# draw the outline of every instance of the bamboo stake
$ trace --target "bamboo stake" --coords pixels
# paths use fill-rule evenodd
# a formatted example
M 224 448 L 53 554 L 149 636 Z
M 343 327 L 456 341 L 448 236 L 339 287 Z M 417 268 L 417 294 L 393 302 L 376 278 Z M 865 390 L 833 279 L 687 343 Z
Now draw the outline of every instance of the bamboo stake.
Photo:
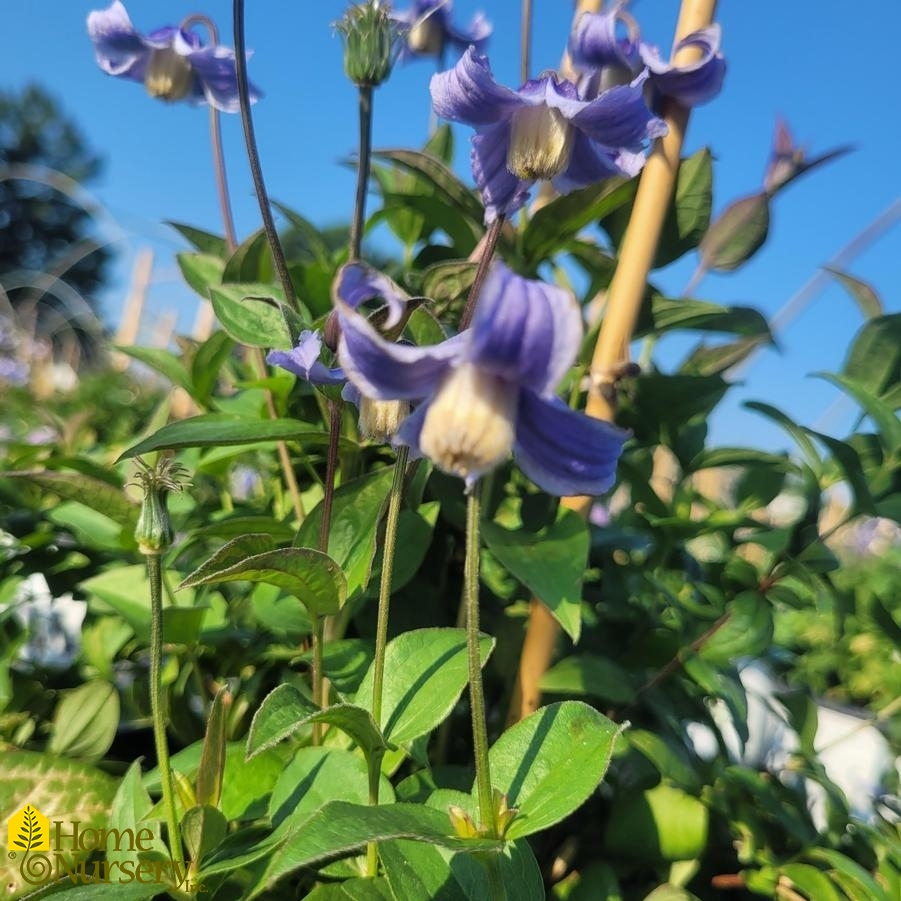
M 629 357 L 629 346 L 638 316 L 667 208 L 674 189 L 689 111 L 675 103 L 668 103 L 664 117 L 669 129 L 667 135 L 657 140 L 642 172 L 629 224 L 623 239 L 618 265 L 607 292 L 606 310 L 591 363 L 591 377 L 586 412 L 593 417 L 613 422 L 616 410 L 617 370 Z M 550 666 L 560 629 L 547 607 L 533 598 L 516 682 L 507 719 L 508 727 L 538 709 L 541 700 L 540 680 Z M 683 0 L 675 31 L 674 46 L 688 35 L 712 23 L 717 0 Z M 589 497 L 562 498 L 562 505 L 586 518 L 594 499 Z M 682 49 L 673 59 L 676 64 L 686 64 L 697 58 L 699 50 L 695 47 Z

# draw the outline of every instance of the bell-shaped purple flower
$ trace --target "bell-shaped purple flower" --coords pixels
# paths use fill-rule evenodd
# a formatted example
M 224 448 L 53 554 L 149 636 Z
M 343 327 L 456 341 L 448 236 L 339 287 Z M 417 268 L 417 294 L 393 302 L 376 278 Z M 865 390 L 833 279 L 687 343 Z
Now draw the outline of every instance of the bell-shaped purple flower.
M 700 52 L 699 58 L 690 64 L 674 65 L 664 61 L 656 47 L 641 40 L 637 24 L 622 8 L 623 3 L 616 3 L 606 11 L 583 14 L 575 24 L 569 40 L 569 52 L 575 67 L 581 74 L 585 85 L 592 84 L 595 90 L 634 78 L 644 67 L 648 68 L 650 85 L 656 97 L 671 97 L 683 106 L 690 108 L 708 102 L 720 92 L 725 72 L 725 59 L 720 51 L 721 31 L 717 23 L 693 33 L 681 41 L 674 50 L 674 54 L 687 47 L 697 47 Z M 622 36 L 619 26 L 626 26 L 626 35 Z
M 174 26 L 164 26 L 145 35 L 135 29 L 123 4 L 116 0 L 106 9 L 90 12 L 87 21 L 88 33 L 94 45 L 96 60 L 101 69 L 110 75 L 142 83 L 152 96 L 168 101 L 184 100 L 194 103 L 207 103 L 224 112 L 237 112 L 240 108 L 234 50 L 218 45 L 204 46 L 196 33 Z M 261 94 L 252 84 L 248 89 L 251 102 L 258 100 Z
M 404 28 L 406 35 L 401 54 L 402 58 L 431 56 L 441 59 L 449 45 L 461 54 L 471 44 L 479 51 L 483 50 L 493 30 L 492 26 L 482 13 L 477 13 L 466 28 L 457 27 L 452 21 L 453 7 L 451 0 L 413 0 L 411 7 L 407 10 L 392 12 L 391 17 Z
M 346 381 L 343 371 L 340 367 L 329 368 L 319 359 L 322 346 L 322 336 L 319 331 L 303 330 L 300 335 L 296 346 L 289 351 L 273 350 L 267 356 L 267 363 L 280 367 L 302 379 L 317 385 L 343 385 Z
M 594 495 L 609 489 L 615 477 L 615 468 L 627 434 L 614 426 L 571 410 L 552 393 L 576 357 L 583 333 L 580 309 L 568 291 L 513 274 L 502 263 L 494 263 L 486 280 L 471 328 L 437 345 L 421 348 L 389 343 L 380 337 L 362 315 L 338 305 L 343 325 L 338 355 L 347 377 L 366 397 L 383 400 L 409 400 L 417 406 L 395 436 L 395 442 L 408 445 L 415 454 L 427 456 L 441 469 L 464 478 L 468 487 L 512 453 L 525 474 L 544 490 L 557 495 Z
M 611 175 L 635 175 L 644 163 L 641 153 L 649 139 L 665 133 L 665 124 L 650 113 L 642 96 L 643 75 L 628 85 L 614 87 L 589 102 L 581 99 L 575 85 L 551 72 L 527 82 L 517 92 L 495 82 L 487 59 L 470 47 L 453 69 L 433 76 L 430 85 L 434 111 L 441 117 L 471 125 L 478 131 L 472 140 L 472 169 L 485 205 L 487 223 L 517 210 L 526 200 L 535 181 L 550 180 L 562 194 L 597 182 Z

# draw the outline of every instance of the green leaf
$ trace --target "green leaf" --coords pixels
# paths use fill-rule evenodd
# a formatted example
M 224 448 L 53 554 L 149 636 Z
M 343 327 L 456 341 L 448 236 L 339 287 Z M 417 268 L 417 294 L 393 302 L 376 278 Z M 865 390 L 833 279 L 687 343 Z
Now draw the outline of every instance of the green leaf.
M 210 413 L 167 424 L 147 438 L 129 448 L 120 455 L 120 460 L 163 449 L 251 444 L 266 441 L 295 440 L 304 445 L 322 445 L 328 443 L 327 433 L 311 430 L 309 425 L 292 419 L 261 419 L 217 413 Z M 345 439 L 340 443 L 344 451 L 357 446 Z
M 216 807 L 220 801 L 225 761 L 228 719 L 233 697 L 227 688 L 221 688 L 216 694 L 211 707 L 206 732 L 203 739 L 203 747 L 196 780 L 196 797 L 199 805 L 209 805 Z
M 808 465 L 818 477 L 822 474 L 823 462 L 814 444 L 810 439 L 805 429 L 797 424 L 783 412 L 772 406 L 761 402 L 749 401 L 742 406 L 762 414 L 780 426 L 795 440 L 805 457 Z
M 638 729 L 630 729 L 625 732 L 625 736 L 630 745 L 645 757 L 663 777 L 676 783 L 679 787 L 692 791 L 701 789 L 703 780 L 690 763 L 682 743 L 650 731 Z
M 790 880 L 790 887 L 799 890 L 804 893 L 809 901 L 844 901 L 843 895 L 823 871 L 808 864 L 800 863 L 789 863 L 780 867 L 780 874 Z
M 613 704 L 626 704 L 635 699 L 635 691 L 628 674 L 621 666 L 602 656 L 591 654 L 584 654 L 564 658 L 557 663 L 541 678 L 540 685 L 541 691 L 559 694 L 585 695 L 602 699 Z
M 773 627 L 772 609 L 765 598 L 756 591 L 744 591 L 737 595 L 727 607 L 728 618 L 724 624 L 703 643 L 698 652 L 703 659 L 715 664 L 725 664 L 744 656 L 755 656 L 772 645 Z
M 125 529 L 133 530 L 136 523 L 139 510 L 138 506 L 129 501 L 122 487 L 82 473 L 73 471 L 32 470 L 13 472 L 0 472 L 0 478 L 14 478 L 30 482 L 67 500 L 78 502 L 104 515 L 118 523 Z
M 670 884 L 665 884 L 657 887 L 649 894 L 645 897 L 644 901 L 699 901 L 698 897 L 685 889 L 681 887 Z
M 309 548 L 297 547 L 272 549 L 269 535 L 250 535 L 237 538 L 227 544 L 181 582 L 177 588 L 192 587 L 226 581 L 241 581 L 264 582 L 274 585 L 290 593 L 302 603 L 312 617 L 337 614 L 347 597 L 346 582 L 338 564 L 326 554 Z M 268 551 L 259 549 L 269 544 Z
M 412 193 L 398 193 L 383 191 L 383 207 L 374 215 L 373 220 L 385 219 L 390 223 L 394 214 L 400 214 L 406 218 L 414 217 L 415 225 L 399 237 L 409 245 L 415 242 L 423 231 L 430 232 L 438 228 L 445 232 L 450 239 L 456 254 L 468 254 L 475 248 L 482 228 L 471 219 L 462 214 L 456 207 L 451 206 L 441 197 Z
M 365 589 L 368 584 L 376 548 L 377 527 L 387 502 L 393 475 L 393 467 L 388 466 L 343 484 L 335 491 L 329 535 L 328 553 L 340 566 L 346 578 L 348 598 L 352 598 Z M 306 517 L 298 532 L 297 545 L 317 546 L 322 510 L 321 503 Z
M 91 761 L 101 759 L 113 742 L 119 723 L 120 702 L 118 693 L 114 685 L 104 680 L 95 680 L 83 684 L 65 694 L 56 709 L 47 748 L 48 752 Z
M 679 367 L 680 372 L 693 376 L 709 376 L 720 375 L 743 361 L 764 344 L 771 342 L 760 337 L 751 337 L 711 346 L 702 341 L 692 350 Z
M 810 860 L 827 864 L 830 868 L 830 875 L 852 897 L 864 898 L 868 901 L 892 901 L 886 893 L 867 870 L 850 858 L 838 852 L 828 848 L 814 848 L 808 850 L 805 856 Z
M 519 810 L 504 836 L 510 840 L 530 835 L 552 826 L 581 806 L 595 790 L 606 772 L 612 755 L 614 742 L 622 729 L 583 702 L 567 701 L 543 707 L 502 734 L 488 752 L 493 787 L 506 794 L 508 806 Z
M 845 481 L 850 488 L 853 496 L 855 513 L 876 514 L 876 508 L 870 491 L 870 487 L 857 451 L 849 444 L 805 427 L 806 432 L 821 441 L 829 450 Z
M 705 301 L 682 298 L 669 298 L 653 293 L 646 296 L 636 328 L 636 337 L 651 333 L 658 335 L 671 330 L 686 330 L 724 333 L 771 340 L 771 333 L 766 319 L 757 309 L 746 307 L 729 307 Z
M 703 148 L 689 158 L 681 160 L 674 194 L 668 206 L 652 268 L 656 269 L 669 264 L 696 247 L 709 228 L 712 199 L 712 158 L 709 149 Z M 601 224 L 615 246 L 620 247 L 631 215 L 632 203 L 622 206 L 611 215 L 604 218 Z M 633 196 L 637 188 L 637 178 L 627 183 Z
M 465 260 L 450 260 L 433 264 L 425 269 L 422 274 L 422 291 L 423 295 L 432 299 L 439 304 L 449 304 L 464 299 L 472 285 L 477 267 L 475 263 Z M 447 336 L 444 336 L 428 343 L 438 343 Z
M 306 901 L 396 901 L 396 897 L 392 892 L 387 880 L 381 877 L 354 877 L 339 883 L 321 883 L 305 896 Z
M 227 251 L 227 244 L 225 239 L 218 235 L 198 229 L 192 226 L 167 220 L 167 224 L 176 230 L 198 250 L 203 253 L 223 257 Z
M 356 852 L 372 841 L 382 842 L 393 839 L 410 839 L 438 844 L 451 849 L 470 852 L 499 850 L 499 842 L 485 839 L 461 839 L 452 834 L 450 820 L 446 814 L 421 805 L 405 804 L 386 804 L 373 807 L 336 801 L 327 804 L 308 819 L 268 856 L 266 868 L 260 881 L 247 896 L 248 900 L 266 893 L 283 877 L 302 868 L 317 866 L 329 860 Z M 217 871 L 213 864 L 200 872 L 204 879 Z
M 179 357 L 169 351 L 158 348 L 152 348 L 124 345 L 114 345 L 116 349 L 129 356 L 138 360 L 161 374 L 173 384 L 182 388 L 190 394 L 193 394 L 193 385 L 188 373 Z
M 533 214 L 522 235 L 522 253 L 531 263 L 538 263 L 551 257 L 559 251 L 565 241 L 574 237 L 585 227 L 609 216 L 615 211 L 631 201 L 635 192 L 635 186 L 628 180 L 621 178 L 609 178 L 597 184 L 557 197 Z
M 28 803 L 52 822 L 62 821 L 64 832 L 71 834 L 71 823 L 77 821 L 81 830 L 102 828 L 108 825 L 107 817 L 118 785 L 113 778 L 85 763 L 44 753 L 6 748 L 3 754 L 3 766 L 0 770 L 0 822 L 4 823 Z M 34 891 L 35 886 L 24 881 L 19 869 L 22 860 L 12 860 L 4 853 L 0 866 L 0 882 L 5 888 L 5 898 L 14 899 Z M 75 855 L 67 852 L 66 857 L 71 865 Z M 160 892 L 156 885 L 151 895 Z M 78 896 L 73 890 L 67 897 Z M 83 894 L 82 898 L 91 898 L 91 894 Z M 104 897 L 113 899 L 109 893 Z
M 853 340 L 841 373 L 877 397 L 901 383 L 901 312 L 872 319 L 866 323 Z
M 145 848 L 150 844 L 150 853 L 159 855 L 165 859 L 171 855 L 163 840 L 159 822 L 148 816 L 154 806 L 149 794 L 142 784 L 140 761 L 135 761 L 129 767 L 120 783 L 113 801 L 109 819 L 109 827 L 121 832 L 129 828 L 137 837 L 141 829 L 147 830 L 140 837 Z M 134 861 L 136 856 L 134 851 L 129 849 L 125 843 L 117 850 L 112 844 L 106 848 L 106 859 L 112 862 Z
M 291 684 L 282 684 L 272 691 L 263 701 L 253 718 L 247 740 L 247 759 L 314 723 L 327 723 L 335 726 L 350 736 L 368 757 L 386 750 L 387 746 L 369 711 L 351 704 L 335 704 L 323 711 Z
M 435 628 L 405 632 L 390 641 L 386 647 L 382 707 L 381 728 L 387 743 L 404 744 L 429 733 L 447 717 L 457 702 L 468 681 L 466 634 L 463 629 Z M 373 671 L 371 667 L 362 681 L 356 697 L 357 705 L 371 708 Z M 493 647 L 493 639 L 483 635 L 480 639 L 480 652 L 483 667 Z
M 463 214 L 477 226 L 481 226 L 484 213 L 481 205 L 474 195 L 440 159 L 429 154 L 400 148 L 373 150 L 373 157 L 380 159 L 387 160 L 421 176 L 435 188 L 438 197 L 443 199 Z
M 888 454 L 897 454 L 901 449 L 901 421 L 892 407 L 873 395 L 865 386 L 846 376 L 830 373 L 816 373 L 817 376 L 833 383 L 853 397 L 877 427 L 883 446 Z
M 730 271 L 736 269 L 753 256 L 766 240 L 770 223 L 769 200 L 765 193 L 761 192 L 731 202 L 710 227 L 699 244 L 702 267 L 712 271 Z
M 210 288 L 209 295 L 218 320 L 226 332 L 235 340 L 252 347 L 287 349 L 292 348 L 292 340 L 279 307 L 282 300 L 274 296 L 274 285 L 245 283 L 230 284 Z
M 200 862 L 211 851 L 220 846 L 228 831 L 228 824 L 223 814 L 216 807 L 208 805 L 199 805 L 185 811 L 180 823 L 180 829 L 191 860 Z
M 868 283 L 830 266 L 824 266 L 823 269 L 833 275 L 852 296 L 864 316 L 871 319 L 883 314 L 884 308 L 878 295 L 872 286 Z
M 219 255 L 211 255 L 204 253 L 180 253 L 175 256 L 183 276 L 189 286 L 206 301 L 208 301 L 210 288 L 221 284 L 225 263 Z
M 585 522 L 575 513 L 560 506 L 556 521 L 549 527 L 536 533 L 507 530 L 487 521 L 481 525 L 485 543 L 495 557 L 518 579 L 525 584 L 550 611 L 573 641 L 578 641 L 581 629 L 581 587 L 588 556 L 589 534 Z
M 252 282 L 268 284 L 273 280 L 274 272 L 274 264 L 271 250 L 266 232 L 262 228 L 244 240 L 227 261 L 222 280 L 229 283 Z
M 231 355 L 234 349 L 234 342 L 229 335 L 224 332 L 216 331 L 204 342 L 198 347 L 191 364 L 191 377 L 193 384 L 193 392 L 196 399 L 205 406 L 209 406 L 212 393 L 220 374 L 222 368 Z

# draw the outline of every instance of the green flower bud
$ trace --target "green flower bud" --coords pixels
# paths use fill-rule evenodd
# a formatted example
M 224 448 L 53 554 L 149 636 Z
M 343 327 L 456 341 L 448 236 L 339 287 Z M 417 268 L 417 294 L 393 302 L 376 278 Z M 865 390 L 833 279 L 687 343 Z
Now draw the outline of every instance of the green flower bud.
M 376 0 L 366 0 L 366 2 L 351 6 L 340 21 L 335 26 L 344 39 L 344 64 L 346 74 L 355 85 L 362 87 L 375 87 L 387 79 L 399 51 L 400 30 L 398 24 L 390 18 L 388 6 Z
M 171 458 L 160 458 L 154 468 L 150 466 L 138 457 L 136 461 L 138 465 L 135 484 L 142 488 L 144 493 L 141 509 L 135 531 L 135 536 L 140 553 L 147 555 L 159 554 L 173 542 L 173 532 L 167 509 L 167 495 L 173 491 L 181 491 L 185 487 L 187 471 L 182 465 Z

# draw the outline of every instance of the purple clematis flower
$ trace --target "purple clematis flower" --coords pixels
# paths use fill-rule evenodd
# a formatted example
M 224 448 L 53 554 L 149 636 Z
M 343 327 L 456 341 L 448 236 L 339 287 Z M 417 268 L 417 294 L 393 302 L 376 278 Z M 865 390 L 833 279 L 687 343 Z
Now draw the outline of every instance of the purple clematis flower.
M 477 133 L 472 139 L 472 165 L 474 177 L 484 199 L 487 223 L 516 211 L 526 200 L 534 182 L 549 179 L 562 194 L 597 182 L 611 175 L 635 175 L 644 163 L 641 152 L 649 139 L 665 133 L 665 124 L 650 113 L 642 95 L 643 74 L 628 85 L 614 87 L 590 101 L 582 100 L 575 85 L 550 72 L 527 82 L 517 92 L 495 82 L 487 59 L 470 47 L 452 70 L 434 75 L 430 86 L 434 111 L 441 117 L 475 126 Z
M 455 26 L 452 21 L 452 0 L 414 0 L 409 10 L 392 12 L 391 18 L 406 29 L 406 37 L 401 55 L 405 58 L 430 56 L 442 59 L 448 44 L 460 53 L 473 44 L 477 50 L 483 50 L 493 30 L 492 26 L 482 13 L 477 13 L 466 29 Z
M 580 309 L 568 291 L 513 274 L 497 261 L 489 272 L 471 328 L 435 346 L 414 347 L 388 343 L 378 335 L 365 318 L 347 307 L 338 306 L 343 326 L 338 355 L 347 376 L 364 396 L 382 400 L 407 400 L 420 403 L 395 435 L 395 442 L 408 445 L 414 453 L 429 457 L 439 468 L 464 478 L 470 488 L 483 474 L 505 460 L 511 451 L 525 474 L 546 491 L 558 495 L 600 494 L 611 486 L 626 433 L 609 424 L 570 410 L 552 392 L 574 361 L 583 333 Z
M 224 112 L 236 112 L 240 109 L 234 50 L 217 45 L 205 47 L 197 35 L 180 27 L 164 26 L 145 35 L 135 29 L 123 4 L 115 0 L 107 9 L 90 12 L 87 21 L 88 33 L 94 45 L 97 64 L 110 75 L 142 83 L 151 95 L 167 101 L 187 100 L 192 103 L 207 103 Z M 251 85 L 249 89 L 250 102 L 260 99 L 261 93 Z
M 273 350 L 266 357 L 268 363 L 279 367 L 315 385 L 342 385 L 347 381 L 341 367 L 329 368 L 319 360 L 322 346 L 322 335 L 320 331 L 303 330 L 300 334 L 297 345 L 289 351 Z
M 676 46 L 674 54 L 687 47 L 697 47 L 701 52 L 700 59 L 686 65 L 673 65 L 663 60 L 657 47 L 640 40 L 637 23 L 622 9 L 623 3 L 617 3 L 607 11 L 596 13 L 584 13 L 576 23 L 570 37 L 568 49 L 575 68 L 582 74 L 584 91 L 590 83 L 595 89 L 634 78 L 644 67 L 648 68 L 650 85 L 658 97 L 671 97 L 683 106 L 689 108 L 708 102 L 720 92 L 725 72 L 725 59 L 720 51 L 721 28 L 715 24 L 689 35 Z M 620 35 L 620 24 L 626 27 L 626 37 Z

